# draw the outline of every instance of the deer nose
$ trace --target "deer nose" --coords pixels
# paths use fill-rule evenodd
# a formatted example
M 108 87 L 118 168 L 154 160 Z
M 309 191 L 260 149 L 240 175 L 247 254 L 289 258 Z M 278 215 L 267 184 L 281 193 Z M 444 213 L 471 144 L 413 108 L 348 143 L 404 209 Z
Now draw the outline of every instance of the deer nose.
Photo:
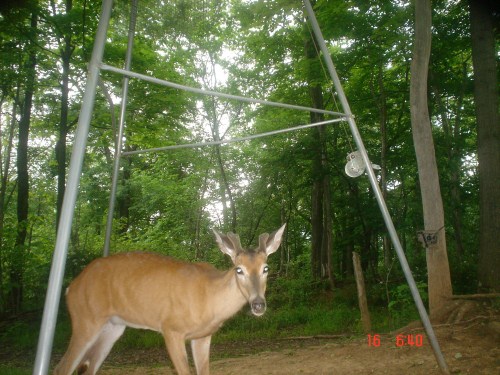
M 251 304 L 251 309 L 253 314 L 257 316 L 260 316 L 264 314 L 266 310 L 266 302 L 264 299 L 260 298 L 256 298 Z

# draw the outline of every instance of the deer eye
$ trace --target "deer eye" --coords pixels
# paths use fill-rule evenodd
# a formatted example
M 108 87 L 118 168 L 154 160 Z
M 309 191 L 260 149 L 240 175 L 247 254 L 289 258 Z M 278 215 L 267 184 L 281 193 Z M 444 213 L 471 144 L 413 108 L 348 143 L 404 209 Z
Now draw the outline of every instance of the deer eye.
M 263 270 L 264 275 L 265 274 L 269 272 L 269 267 L 266 265 Z
M 236 269 L 236 273 L 239 275 L 243 275 L 244 273 L 241 267 L 237 267 Z

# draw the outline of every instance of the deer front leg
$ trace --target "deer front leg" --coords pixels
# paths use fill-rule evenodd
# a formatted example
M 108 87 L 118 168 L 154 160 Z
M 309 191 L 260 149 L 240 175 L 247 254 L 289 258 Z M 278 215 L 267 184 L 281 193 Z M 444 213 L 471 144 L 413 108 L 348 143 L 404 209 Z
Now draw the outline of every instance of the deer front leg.
M 179 375 L 190 375 L 190 371 L 185 344 L 184 335 L 178 333 L 172 332 L 163 332 L 165 342 L 169 355 L 178 374 Z
M 193 357 L 197 373 L 197 375 L 209 375 L 209 358 L 210 352 L 211 336 L 206 336 L 206 337 L 194 340 L 191 341 L 191 345 Z

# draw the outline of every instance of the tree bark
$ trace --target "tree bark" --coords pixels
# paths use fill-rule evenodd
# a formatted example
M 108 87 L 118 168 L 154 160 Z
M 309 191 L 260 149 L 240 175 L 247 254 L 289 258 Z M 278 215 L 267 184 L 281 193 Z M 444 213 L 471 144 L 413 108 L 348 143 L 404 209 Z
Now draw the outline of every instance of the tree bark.
M 129 157 L 122 159 L 122 175 L 120 181 L 121 187 L 117 196 L 117 214 L 119 226 L 118 231 L 119 235 L 124 235 L 128 232 L 130 225 L 130 209 L 132 202 L 132 196 L 130 187 L 130 183 L 132 175 L 132 167 L 133 159 Z M 126 151 L 130 151 L 133 149 L 128 145 L 125 145 Z
M 72 35 L 69 30 L 65 35 L 62 35 L 63 43 L 60 48 L 60 52 L 62 65 L 61 98 L 61 102 L 60 121 L 58 131 L 58 140 L 56 144 L 55 149 L 57 168 L 57 178 L 58 182 L 57 197 L 56 224 L 56 232 L 59 222 L 65 189 L 66 175 L 66 141 L 68 129 L 69 95 L 69 85 L 70 63 L 74 48 L 72 46 Z M 67 17 L 72 9 L 72 0 L 65 0 L 66 12 Z
M 444 213 L 433 140 L 427 102 L 427 88 L 428 70 L 431 46 L 431 7 L 430 0 L 415 1 L 415 41 L 411 66 L 410 101 L 412 132 L 417 161 L 423 209 L 424 229 L 437 233 L 437 242 L 426 247 L 426 255 L 428 274 L 429 308 L 431 316 L 436 310 L 445 305 L 452 294 L 451 282 L 447 252 L 444 224 Z
M 222 158 L 221 148 L 220 145 L 216 145 L 215 148 L 217 163 L 218 165 L 222 183 L 221 184 L 221 197 L 223 206 L 225 222 L 229 222 L 229 220 L 226 220 L 227 213 L 227 209 L 226 196 L 229 201 L 229 207 L 231 215 L 230 225 L 231 231 L 236 232 L 237 222 L 237 217 L 235 203 L 230 185 L 227 176 L 225 169 L 224 162 Z M 214 141 L 220 141 L 217 131 L 217 135 L 214 135 Z M 218 129 L 218 125 L 213 125 L 217 126 Z
M 457 98 L 456 113 L 455 120 L 451 122 L 447 113 L 448 111 L 440 93 L 439 87 L 436 84 L 433 89 L 437 104 L 445 136 L 445 140 L 449 165 L 449 196 L 451 203 L 451 223 L 453 227 L 453 236 L 455 243 L 455 250 L 459 262 L 462 262 L 464 251 L 465 253 L 462 237 L 462 204 L 460 182 L 461 155 L 460 144 L 460 138 L 462 135 L 460 131 L 462 106 L 465 92 L 466 78 L 466 68 L 464 63 L 462 86 Z
M 367 301 L 365 285 L 364 277 L 359 254 L 355 252 L 352 252 L 352 257 L 354 269 L 357 288 L 358 300 L 362 321 L 364 333 L 367 334 L 371 332 L 371 320 Z
M 220 187 L 221 197 L 223 208 L 223 212 L 225 224 L 229 222 L 226 198 L 229 200 L 229 208 L 231 216 L 230 223 L 231 231 L 235 233 L 237 225 L 237 217 L 235 201 L 232 192 L 227 176 L 220 145 L 216 145 L 215 150 L 216 158 L 219 169 L 221 180 Z M 206 110 L 210 118 L 209 120 L 212 131 L 213 140 L 217 142 L 221 140 L 219 128 L 219 120 L 216 113 L 214 98 L 211 98 L 211 108 Z
M 237 224 L 237 214 L 236 205 L 232 190 L 228 179 L 220 145 L 215 145 L 215 155 L 219 169 L 220 175 L 220 191 L 223 210 L 224 224 L 227 225 L 230 221 L 230 227 L 232 232 L 236 232 Z M 213 139 L 217 142 L 221 140 L 220 129 L 220 117 L 217 113 L 217 103 L 214 97 L 204 100 L 204 104 L 206 113 L 206 117 L 210 125 L 212 133 Z M 212 80 L 210 81 L 205 80 L 205 85 L 212 90 L 217 90 L 211 82 L 216 84 L 217 82 L 214 53 L 209 50 L 210 66 L 208 70 L 205 66 L 205 71 L 210 71 Z M 226 199 L 229 201 L 229 212 L 228 209 Z
M 375 83 L 372 84 L 372 94 L 374 99 L 377 104 L 379 111 L 380 140 L 381 144 L 381 152 L 380 161 L 381 165 L 380 178 L 381 178 L 380 183 L 383 197 L 387 202 L 387 164 L 388 144 L 387 125 L 388 121 L 387 96 L 384 84 L 384 69 L 382 63 L 377 67 L 376 80 L 376 84 L 378 91 L 376 93 Z M 391 242 L 388 234 L 383 234 L 382 241 L 384 262 L 384 266 L 388 269 L 391 263 Z
M 333 276 L 332 255 L 332 236 L 330 187 L 328 169 L 326 143 L 326 130 L 325 126 L 319 126 L 312 129 L 313 136 L 312 149 L 313 158 L 312 167 L 312 183 L 311 200 L 312 206 L 311 219 L 312 229 L 311 260 L 312 276 L 315 278 L 328 278 L 332 289 L 334 284 Z M 315 82 L 314 72 L 310 69 L 307 77 L 309 89 L 309 94 L 313 108 L 324 109 L 322 86 Z M 305 41 L 305 55 L 306 59 L 311 60 L 318 58 L 312 39 L 308 38 Z M 325 120 L 322 114 L 311 112 L 310 117 L 311 123 L 319 122 Z
M 0 313 L 2 312 L 6 304 L 5 297 L 5 290 L 3 289 L 5 276 L 3 267 L 4 263 L 4 219 L 9 200 L 7 198 L 7 189 L 9 178 L 9 174 L 11 159 L 11 153 L 13 145 L 14 131 L 16 126 L 17 110 L 18 107 L 16 103 L 19 101 L 19 88 L 16 93 L 16 97 L 12 106 L 12 110 L 9 129 L 8 139 L 5 150 L 5 160 L 1 171 L 0 194 Z M 0 151 L 3 151 L 1 145 L 0 147 Z
M 34 86 L 36 78 L 36 69 L 37 59 L 35 42 L 37 29 L 38 20 L 37 9 L 32 11 L 30 29 L 31 39 L 27 46 L 28 50 L 28 59 L 26 67 L 26 86 L 19 125 L 17 152 L 18 193 L 17 198 L 17 230 L 15 244 L 15 255 L 13 259 L 10 275 L 11 286 L 10 301 L 12 312 L 16 313 L 20 311 L 22 307 L 24 266 L 26 253 L 25 244 L 28 231 L 29 193 L 28 152 L 28 140 L 34 91 Z
M 470 12 L 472 47 L 472 56 L 474 72 L 474 94 L 477 120 L 479 191 L 480 209 L 478 274 L 479 286 L 481 290 L 489 290 L 500 291 L 500 185 L 500 124 L 498 87 L 493 20 L 494 3 L 489 1 L 470 0 Z

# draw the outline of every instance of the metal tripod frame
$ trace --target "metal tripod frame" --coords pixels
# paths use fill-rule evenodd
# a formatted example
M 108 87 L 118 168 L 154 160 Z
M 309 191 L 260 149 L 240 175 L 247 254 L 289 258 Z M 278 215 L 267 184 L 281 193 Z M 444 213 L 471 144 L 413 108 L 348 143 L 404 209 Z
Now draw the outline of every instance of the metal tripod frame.
M 184 86 L 136 73 L 130 71 L 138 0 L 132 0 L 125 68 L 122 69 L 103 64 L 102 60 L 111 13 L 113 0 L 103 0 L 100 18 L 88 71 L 87 81 L 84 94 L 69 167 L 67 182 L 52 262 L 33 374 L 44 375 L 48 373 L 67 256 L 72 223 L 89 129 L 100 71 L 105 70 L 123 74 L 122 98 L 118 133 L 115 146 L 115 157 L 105 239 L 104 255 L 108 254 L 117 184 L 121 157 L 128 154 L 122 152 L 128 90 L 128 82 L 131 77 L 204 95 L 208 95 L 254 103 L 291 109 L 328 114 L 337 118 L 320 123 L 311 124 L 289 128 L 279 132 L 290 131 L 342 121 L 347 121 L 356 144 L 366 166 L 367 174 L 416 305 L 439 366 L 442 372 L 448 374 L 448 369 L 414 280 L 396 231 L 368 156 L 321 31 L 309 0 L 303 0 L 306 12 L 343 109 L 342 113 L 236 96 Z M 198 147 L 255 138 L 259 136 L 267 136 L 278 132 L 269 132 L 264 134 L 219 142 L 210 142 L 186 145 L 179 145 L 173 147 Z M 161 148 L 136 152 L 156 152 L 174 148 L 170 146 Z

